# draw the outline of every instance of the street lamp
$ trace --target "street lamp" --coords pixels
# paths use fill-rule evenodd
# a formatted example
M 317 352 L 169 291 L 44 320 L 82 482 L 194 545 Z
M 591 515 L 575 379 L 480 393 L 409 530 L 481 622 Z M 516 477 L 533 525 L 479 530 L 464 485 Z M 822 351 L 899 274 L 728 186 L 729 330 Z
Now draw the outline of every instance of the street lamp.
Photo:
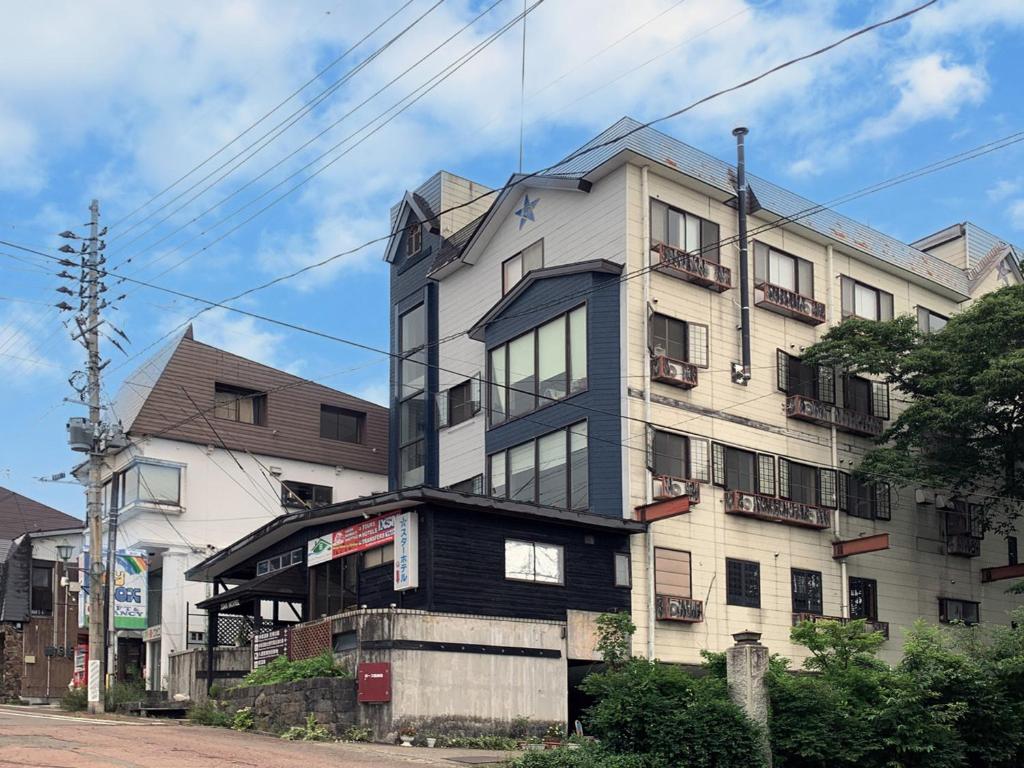
M 74 550 L 74 547 L 66 542 L 56 545 L 57 554 L 61 561 L 66 565 L 71 558 Z

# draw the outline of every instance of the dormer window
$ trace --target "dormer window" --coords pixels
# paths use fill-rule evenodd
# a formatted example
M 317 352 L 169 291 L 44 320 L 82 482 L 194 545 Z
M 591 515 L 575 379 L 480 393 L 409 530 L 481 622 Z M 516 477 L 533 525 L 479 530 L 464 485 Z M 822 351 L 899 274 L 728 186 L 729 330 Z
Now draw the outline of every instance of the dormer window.
M 240 387 L 215 382 L 215 417 L 253 425 L 266 426 L 266 415 L 267 397 L 266 393 Z
M 408 225 L 407 230 L 405 243 L 406 247 L 406 256 L 413 256 L 419 253 L 422 247 L 422 224 L 418 221 L 413 221 Z

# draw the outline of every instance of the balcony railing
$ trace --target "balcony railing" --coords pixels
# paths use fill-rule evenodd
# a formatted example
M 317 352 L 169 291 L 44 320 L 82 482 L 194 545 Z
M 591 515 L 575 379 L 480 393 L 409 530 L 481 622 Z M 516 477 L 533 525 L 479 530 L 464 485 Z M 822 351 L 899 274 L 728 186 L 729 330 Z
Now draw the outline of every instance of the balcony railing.
M 820 529 L 825 529 L 831 526 L 831 512 L 827 509 L 790 500 L 739 491 L 727 491 L 725 498 L 725 509 L 726 513 L 790 525 Z
M 834 621 L 843 624 L 847 624 L 856 619 L 833 616 L 826 616 L 810 613 L 795 612 L 792 617 L 793 626 L 803 621 L 809 621 L 813 622 L 824 621 Z M 866 630 L 870 632 L 880 632 L 888 641 L 890 634 L 889 623 L 871 619 L 866 619 L 865 624 Z
M 948 555 L 968 557 L 978 557 L 981 553 L 981 539 L 967 534 L 951 534 L 946 536 L 946 546 Z
M 697 480 L 681 479 L 657 474 L 653 479 L 652 498 L 656 501 L 661 501 L 686 495 L 692 506 L 700 502 L 700 484 Z
M 667 621 L 674 621 L 688 623 L 697 623 L 703 621 L 703 605 L 702 601 L 690 598 L 658 594 L 656 598 L 656 616 L 658 620 Z
M 657 270 L 667 274 L 721 292 L 731 289 L 731 271 L 722 265 L 709 261 L 697 255 L 660 243 L 652 244 L 652 250 L 658 254 Z
M 651 376 L 652 380 L 664 383 L 684 389 L 691 389 L 697 386 L 698 380 L 698 368 L 693 364 L 672 359 L 665 355 L 654 355 L 651 360 Z
M 825 304 L 780 286 L 765 282 L 755 287 L 755 305 L 809 324 L 817 325 L 826 322 L 826 309 Z
M 876 437 L 882 433 L 882 418 L 840 407 L 801 395 L 792 395 L 786 399 L 785 410 L 787 417 L 793 418 L 825 426 L 834 426 L 841 431 L 864 436 Z

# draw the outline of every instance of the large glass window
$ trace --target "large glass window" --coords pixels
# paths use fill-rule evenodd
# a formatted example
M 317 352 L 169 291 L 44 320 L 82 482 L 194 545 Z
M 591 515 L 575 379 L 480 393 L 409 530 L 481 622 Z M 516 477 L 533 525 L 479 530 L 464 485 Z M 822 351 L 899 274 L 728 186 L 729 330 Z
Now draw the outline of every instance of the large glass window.
M 969 626 L 979 623 L 980 606 L 979 602 L 948 598 L 939 598 L 940 621 L 944 623 L 961 622 Z
M 659 314 L 653 314 L 650 323 L 650 348 L 654 355 L 665 355 L 673 360 L 691 363 L 700 367 L 708 367 L 708 326 L 696 324 Z
M 333 487 L 297 481 L 282 481 L 281 486 L 281 502 L 283 506 L 292 507 L 310 508 L 332 504 L 333 492 Z
M 869 320 L 880 321 L 892 320 L 894 314 L 893 295 L 843 275 L 841 281 L 842 305 L 842 314 L 844 318 L 854 316 Z
M 661 201 L 651 199 L 651 244 L 664 244 L 697 255 L 706 260 L 715 263 L 719 263 L 719 225 L 695 215 L 669 206 Z
M 948 317 L 941 315 L 926 308 L 919 306 L 917 310 L 919 330 L 923 333 L 928 334 L 935 333 L 944 329 L 948 322 Z
M 791 500 L 810 505 L 815 505 L 819 504 L 818 481 L 819 471 L 817 467 L 799 463 L 787 461 L 788 473 L 788 488 L 783 490 L 787 493 L 787 497 Z
M 121 501 L 120 505 L 124 506 L 136 502 L 145 502 L 171 504 L 180 504 L 180 467 L 145 463 L 136 463 L 127 469 L 120 478 L 119 488 Z
M 814 297 L 813 272 L 813 265 L 810 261 L 776 249 L 759 242 L 754 242 L 755 285 L 760 285 L 766 282 L 809 298 Z
M 492 426 L 511 418 L 526 414 L 548 403 L 585 389 L 587 385 L 587 357 L 586 309 L 584 305 L 502 345 L 490 350 L 490 385 L 489 419 Z
M 505 575 L 507 579 L 556 584 L 564 584 L 563 565 L 563 547 L 555 545 L 513 540 L 505 540 Z
M 335 614 L 357 606 L 358 569 L 360 557 L 358 554 L 337 558 L 310 569 L 310 583 L 312 615 L 311 619 Z
M 488 456 L 489 487 L 491 496 L 561 508 L 582 509 L 588 507 L 588 458 L 586 421 Z
M 426 379 L 426 310 L 424 304 L 420 304 L 402 315 L 399 320 L 399 346 L 402 357 L 400 365 L 399 442 L 399 470 L 401 486 L 405 487 L 422 484 L 424 480 L 425 457 Z

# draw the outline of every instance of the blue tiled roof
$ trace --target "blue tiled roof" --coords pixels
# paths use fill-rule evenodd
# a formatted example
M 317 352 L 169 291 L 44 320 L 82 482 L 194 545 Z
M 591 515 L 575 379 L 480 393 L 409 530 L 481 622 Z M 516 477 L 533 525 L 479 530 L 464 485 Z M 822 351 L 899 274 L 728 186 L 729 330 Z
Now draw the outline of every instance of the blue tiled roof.
M 968 261 L 969 267 L 973 268 L 985 259 L 994 249 L 1008 246 L 1018 254 L 1022 251 L 1006 241 L 970 222 L 964 222 L 967 243 Z

